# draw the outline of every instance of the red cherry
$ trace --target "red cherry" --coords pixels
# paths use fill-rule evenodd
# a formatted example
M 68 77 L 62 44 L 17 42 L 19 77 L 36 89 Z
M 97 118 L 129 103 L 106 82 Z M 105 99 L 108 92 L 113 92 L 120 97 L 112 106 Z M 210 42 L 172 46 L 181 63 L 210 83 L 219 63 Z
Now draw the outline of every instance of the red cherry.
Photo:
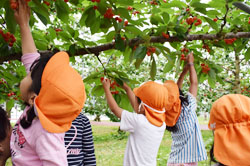
M 90 1 L 95 2 L 97 0 L 92 0 Z
M 188 7 L 186 10 L 187 12 L 191 10 L 189 9 Z
M 124 26 L 127 26 L 128 25 L 128 21 L 124 21 Z
M 99 8 L 97 6 L 93 6 L 94 10 L 97 10 Z
M 99 1 L 101 0 L 96 0 L 97 3 L 101 2 Z
M 216 18 L 214 18 L 213 21 L 216 22 L 219 20 Z
M 128 5 L 127 10 L 133 10 L 133 7 L 129 6 Z
M 9 43 L 9 46 L 12 47 L 13 47 L 13 43 Z
M 101 82 L 104 80 L 104 77 L 102 77 L 100 78 Z

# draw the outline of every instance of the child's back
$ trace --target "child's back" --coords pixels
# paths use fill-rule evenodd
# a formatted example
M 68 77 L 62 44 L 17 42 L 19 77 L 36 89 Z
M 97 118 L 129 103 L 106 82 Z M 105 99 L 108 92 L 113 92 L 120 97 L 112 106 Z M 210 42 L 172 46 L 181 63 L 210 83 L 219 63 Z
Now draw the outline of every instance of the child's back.
M 158 150 L 164 134 L 166 126 L 165 123 L 160 127 L 158 127 L 150 123 L 144 115 L 135 113 L 132 113 L 124 110 L 122 113 L 121 122 L 121 127 L 120 125 L 121 130 L 122 130 L 130 132 L 129 138 L 127 144 L 125 153 L 124 158 L 124 165 L 130 165 L 128 166 L 139 165 L 148 166 L 156 165 L 156 161 Z
M 121 118 L 121 130 L 130 132 L 124 157 L 124 166 L 156 166 L 156 160 L 159 147 L 163 137 L 166 126 L 165 119 L 165 110 L 167 98 L 168 97 L 167 90 L 164 85 L 151 81 L 146 82 L 138 88 L 134 88 L 134 93 L 126 84 L 123 86 L 136 113 L 132 113 L 122 109 L 117 105 L 110 91 L 110 80 L 105 80 L 101 83 L 103 83 L 104 89 L 108 104 L 110 108 L 118 118 Z
M 197 116 L 195 112 L 197 106 L 196 101 L 196 99 L 192 94 L 188 93 L 188 105 L 183 105 L 181 109 L 181 113 L 178 120 L 176 124 L 177 131 L 171 133 L 173 142 L 172 143 L 171 152 L 168 161 L 168 163 L 191 163 L 207 159 L 206 150 L 205 150 L 199 126 Z
M 95 166 L 96 164 L 96 160 L 94 150 L 94 146 L 92 132 L 91 125 L 88 118 L 84 115 L 81 112 L 78 117 L 73 121 L 70 130 L 65 133 L 65 137 L 64 138 L 65 144 L 67 151 L 67 156 L 68 164 L 69 166 L 74 165 Z

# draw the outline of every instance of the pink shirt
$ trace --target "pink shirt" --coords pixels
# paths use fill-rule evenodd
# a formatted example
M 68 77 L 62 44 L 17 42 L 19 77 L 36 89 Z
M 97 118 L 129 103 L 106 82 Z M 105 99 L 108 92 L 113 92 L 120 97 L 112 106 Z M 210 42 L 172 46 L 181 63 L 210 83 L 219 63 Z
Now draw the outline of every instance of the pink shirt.
M 15 126 L 14 126 L 11 137 L 11 144 L 10 142 L 12 161 L 14 166 L 55 166 L 68 166 L 67 159 L 67 155 L 65 146 L 64 141 L 64 137 L 65 133 L 50 133 L 45 130 L 42 126 L 38 118 L 36 118 L 32 121 L 32 125 L 27 129 L 23 129 L 19 123 L 20 118 Z M 41 55 L 37 53 L 33 53 L 29 54 L 26 54 L 22 56 L 22 61 L 25 66 L 27 73 L 29 73 L 29 69 L 34 60 L 38 58 Z M 28 107 L 26 107 L 24 112 L 21 117 L 25 116 L 28 109 Z

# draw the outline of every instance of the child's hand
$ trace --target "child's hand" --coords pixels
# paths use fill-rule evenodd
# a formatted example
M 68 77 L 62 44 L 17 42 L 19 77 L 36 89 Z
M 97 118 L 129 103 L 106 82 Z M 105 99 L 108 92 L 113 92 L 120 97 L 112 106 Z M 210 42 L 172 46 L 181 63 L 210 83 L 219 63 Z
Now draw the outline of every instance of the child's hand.
M 193 52 L 189 53 L 191 54 L 188 54 L 187 59 L 188 64 L 189 63 L 193 63 L 194 61 Z
M 105 79 L 102 80 L 102 82 L 104 90 L 110 90 L 110 80 L 105 78 Z
M 121 87 L 125 90 L 128 90 L 130 88 L 124 81 L 123 83 L 123 87 Z
M 18 5 L 18 7 L 14 12 L 15 17 L 17 24 L 19 24 L 20 27 L 29 25 L 30 15 L 30 9 L 26 1 L 24 0 L 18 0 L 19 7 Z

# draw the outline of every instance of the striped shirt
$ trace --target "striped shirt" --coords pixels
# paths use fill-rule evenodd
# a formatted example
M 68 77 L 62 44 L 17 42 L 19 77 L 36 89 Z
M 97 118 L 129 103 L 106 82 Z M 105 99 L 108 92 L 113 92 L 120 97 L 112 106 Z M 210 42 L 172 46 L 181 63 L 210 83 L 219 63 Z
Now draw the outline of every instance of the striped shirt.
M 196 101 L 196 99 L 192 94 L 188 93 L 188 100 L 189 104 L 186 106 L 182 106 L 182 108 L 180 116 L 176 124 L 177 128 L 178 128 L 177 132 L 171 133 L 173 142 L 172 143 L 171 152 L 168 161 L 168 163 L 189 163 L 196 162 L 204 160 L 207 160 L 207 155 L 203 141 L 201 133 L 198 122 L 197 116 L 195 111 L 197 106 Z
M 94 146 L 92 132 L 91 125 L 88 118 L 82 114 L 80 114 L 72 123 L 70 130 L 65 133 L 65 135 L 64 140 L 67 151 L 67 155 L 68 165 L 71 166 L 96 166 L 96 160 L 94 150 Z

